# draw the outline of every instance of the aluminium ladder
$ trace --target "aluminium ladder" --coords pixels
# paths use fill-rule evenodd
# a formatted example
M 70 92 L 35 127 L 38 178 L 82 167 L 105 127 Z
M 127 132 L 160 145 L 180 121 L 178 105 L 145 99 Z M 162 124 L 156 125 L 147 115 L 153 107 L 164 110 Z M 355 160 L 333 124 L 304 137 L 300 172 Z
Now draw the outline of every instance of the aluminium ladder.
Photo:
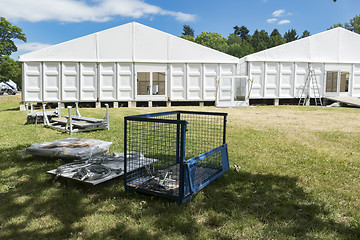
M 310 93 L 311 89 L 313 90 L 314 98 L 316 107 L 317 106 L 322 106 L 322 103 L 320 91 L 316 76 L 315 71 L 316 70 L 312 69 L 311 64 L 308 64 L 308 74 L 303 87 L 301 93 L 298 105 L 302 105 L 304 106 L 308 103 L 310 103 Z

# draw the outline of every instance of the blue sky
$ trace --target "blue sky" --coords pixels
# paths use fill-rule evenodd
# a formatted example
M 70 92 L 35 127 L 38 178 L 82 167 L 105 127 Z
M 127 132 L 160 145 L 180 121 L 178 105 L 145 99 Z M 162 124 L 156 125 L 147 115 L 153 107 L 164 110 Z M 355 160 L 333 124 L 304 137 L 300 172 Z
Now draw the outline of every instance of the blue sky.
M 196 35 L 202 32 L 217 32 L 226 37 L 233 32 L 233 27 L 245 25 L 252 33 L 255 29 L 264 29 L 270 34 L 273 29 L 277 28 L 281 34 L 293 28 L 301 35 L 304 30 L 308 30 L 312 35 L 324 31 L 333 24 L 347 22 L 356 15 L 360 13 L 360 0 L 339 0 L 335 3 L 331 0 L 195 0 L 66 0 L 0 0 L 0 14 L 15 25 L 21 27 L 27 38 L 27 43 L 16 42 L 19 51 L 11 56 L 15 59 L 22 54 L 89 34 L 126 23 L 135 21 L 177 36 L 181 36 L 183 24 L 188 24 L 194 29 Z

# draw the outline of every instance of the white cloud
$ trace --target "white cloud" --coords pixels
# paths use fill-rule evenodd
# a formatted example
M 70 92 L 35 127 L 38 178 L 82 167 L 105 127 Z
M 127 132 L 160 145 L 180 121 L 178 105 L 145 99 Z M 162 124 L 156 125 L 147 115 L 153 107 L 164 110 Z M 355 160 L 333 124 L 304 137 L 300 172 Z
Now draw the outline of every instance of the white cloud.
M 83 0 L 0 0 L 0 15 L 11 20 L 23 20 L 32 22 L 47 21 L 51 20 L 65 22 L 81 22 L 85 21 L 102 22 L 108 21 L 115 17 L 129 17 L 133 18 L 150 17 L 157 15 L 165 15 L 174 17 L 177 21 L 184 22 L 190 22 L 195 20 L 196 16 L 192 14 L 166 10 L 160 7 L 146 3 L 144 0 L 92 0 L 87 2 Z
M 276 22 L 278 20 L 275 18 L 271 18 L 273 19 L 267 19 L 266 22 L 271 24 L 272 23 Z
M 291 22 L 290 20 L 284 19 L 286 20 L 282 20 L 277 23 L 280 25 L 287 24 Z
M 51 46 L 50 44 L 41 43 L 35 42 L 31 43 L 27 43 L 17 44 L 18 51 L 25 52 L 30 52 L 42 49 L 43 48 Z
M 275 11 L 271 14 L 275 17 L 279 17 L 284 15 L 285 14 L 285 10 L 284 9 L 280 9 Z

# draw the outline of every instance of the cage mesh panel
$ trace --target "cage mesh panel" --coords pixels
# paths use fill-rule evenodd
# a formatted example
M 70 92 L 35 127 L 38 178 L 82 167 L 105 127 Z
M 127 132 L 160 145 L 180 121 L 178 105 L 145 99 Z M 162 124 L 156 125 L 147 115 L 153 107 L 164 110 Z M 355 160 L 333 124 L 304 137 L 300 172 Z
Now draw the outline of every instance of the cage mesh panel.
M 184 183 L 180 184 L 180 164 L 187 164 L 186 161 L 220 146 L 224 143 L 224 133 L 225 115 L 213 115 L 209 113 L 183 112 L 179 112 L 165 113 L 159 116 L 150 115 L 138 116 L 145 121 L 137 121 L 129 119 L 127 123 L 127 153 L 139 153 L 143 154 L 143 158 L 128 158 L 127 165 L 126 182 L 127 186 L 151 192 L 161 193 L 163 195 L 179 199 L 184 199 L 195 192 L 190 192 L 188 179 L 195 188 L 193 191 L 197 191 L 208 183 L 209 179 L 221 173 L 223 169 L 221 155 L 221 150 L 189 166 L 189 175 L 186 174 L 186 167 L 183 168 L 186 178 Z M 164 123 L 147 121 L 146 119 L 171 120 L 177 120 L 186 121 L 185 145 L 181 145 L 181 136 L 180 132 L 182 123 Z M 184 150 L 185 154 L 185 163 L 179 154 Z M 184 185 L 184 195 L 180 196 L 180 187 Z M 184 147 L 177 152 L 177 143 L 179 148 Z M 181 162 L 176 162 L 178 158 Z
M 177 114 L 175 113 L 173 114 L 165 115 L 161 116 L 149 117 L 155 119 L 160 119 L 173 120 L 177 120 Z
M 176 162 L 177 127 L 177 124 L 153 122 L 135 121 L 129 120 L 127 130 L 127 154 L 140 153 L 140 157 L 129 157 L 127 163 L 127 184 L 138 189 L 143 189 L 161 192 L 176 196 L 178 195 L 179 181 L 179 166 Z M 132 169 L 137 169 L 133 171 Z
M 188 114 L 181 113 L 181 120 L 184 120 L 188 122 L 187 127 L 186 140 L 185 159 L 187 160 L 194 157 L 206 152 L 219 146 L 223 144 L 223 136 L 224 120 L 224 116 L 212 115 Z
M 195 171 L 195 173 L 193 181 L 195 182 L 195 186 L 198 188 L 202 186 L 204 182 L 205 182 L 215 174 L 221 171 L 222 169 L 222 165 L 221 152 L 219 151 L 209 156 L 204 159 L 197 162 L 190 167 L 192 170 L 190 171 Z

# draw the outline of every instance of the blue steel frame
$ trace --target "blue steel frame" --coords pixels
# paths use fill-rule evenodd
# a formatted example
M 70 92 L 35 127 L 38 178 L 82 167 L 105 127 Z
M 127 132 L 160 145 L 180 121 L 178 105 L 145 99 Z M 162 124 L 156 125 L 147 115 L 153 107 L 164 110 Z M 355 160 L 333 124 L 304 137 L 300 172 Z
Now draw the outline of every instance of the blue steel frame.
M 187 111 L 170 111 L 168 112 L 163 112 L 130 116 L 124 117 L 124 164 L 124 183 L 126 192 L 131 192 L 135 190 L 141 192 L 153 195 L 158 195 L 175 200 L 181 203 L 184 203 L 190 201 L 193 195 L 214 180 L 222 177 L 229 168 L 229 162 L 227 145 L 226 140 L 226 135 L 227 113 L 209 112 Z M 150 190 L 142 189 L 138 189 L 128 185 L 127 178 L 128 173 L 127 168 L 127 142 L 128 138 L 127 133 L 128 121 L 154 122 L 159 123 L 176 124 L 177 126 L 176 162 L 180 164 L 180 170 L 179 193 L 176 197 L 164 193 L 154 192 Z M 223 141 L 222 145 L 187 160 L 185 158 L 186 135 L 188 122 L 184 120 L 181 120 L 181 114 L 203 115 L 216 116 L 223 116 Z M 221 153 L 222 170 L 215 175 L 214 175 L 197 185 L 195 183 L 194 177 L 196 169 L 195 164 L 200 161 L 219 152 Z M 177 114 L 176 120 L 156 118 L 153 117 L 159 117 L 172 115 Z

